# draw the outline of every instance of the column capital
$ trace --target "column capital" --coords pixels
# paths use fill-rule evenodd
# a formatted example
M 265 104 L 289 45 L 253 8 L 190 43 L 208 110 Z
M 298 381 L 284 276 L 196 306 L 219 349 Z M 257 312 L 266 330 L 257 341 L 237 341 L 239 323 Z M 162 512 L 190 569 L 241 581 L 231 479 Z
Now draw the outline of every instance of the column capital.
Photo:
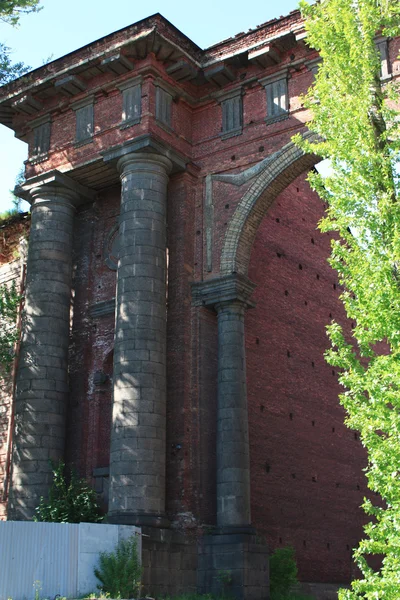
M 172 161 L 168 158 L 160 154 L 139 152 L 133 152 L 128 154 L 124 154 L 121 158 L 118 159 L 117 168 L 121 176 L 121 177 L 133 172 L 137 173 L 141 171 L 161 170 L 163 174 L 168 175 L 172 171 L 173 165 Z
M 73 205 L 75 207 L 86 202 L 95 200 L 97 195 L 94 191 L 80 184 L 56 170 L 28 179 L 20 186 L 16 186 L 14 193 L 19 197 L 27 201 L 33 205 L 37 205 L 40 203 L 50 202 L 53 204 L 60 203 Z
M 149 134 L 144 134 L 134 139 L 103 152 L 103 158 L 104 162 L 114 164 L 120 169 L 121 159 L 126 156 L 137 154 L 150 156 L 155 155 L 169 160 L 171 165 L 170 169 L 172 173 L 183 172 L 186 168 L 188 160 L 162 141 Z
M 241 304 L 244 308 L 251 308 L 256 305 L 250 298 L 256 288 L 256 284 L 242 274 L 232 274 L 224 276 L 210 279 L 200 282 L 192 282 L 192 300 L 194 306 L 205 306 L 219 311 L 229 306 L 232 308 L 236 305 L 238 309 Z

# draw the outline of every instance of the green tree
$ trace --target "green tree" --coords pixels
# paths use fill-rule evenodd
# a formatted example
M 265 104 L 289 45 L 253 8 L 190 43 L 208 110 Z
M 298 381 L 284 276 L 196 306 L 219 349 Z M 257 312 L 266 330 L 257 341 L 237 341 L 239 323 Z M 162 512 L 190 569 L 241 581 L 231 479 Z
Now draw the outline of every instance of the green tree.
M 95 491 L 90 487 L 85 479 L 79 478 L 75 471 L 71 469 L 67 476 L 65 472 L 65 464 L 62 460 L 56 465 L 51 463 L 53 474 L 53 482 L 50 488 L 48 500 L 41 497 L 39 505 L 36 509 L 35 521 L 64 523 L 99 522 L 103 520 L 97 502 Z
M 377 35 L 394 37 L 400 35 L 400 5 L 397 0 L 323 0 L 312 6 L 302 3 L 301 9 L 305 17 L 309 45 L 319 51 L 322 60 L 315 83 L 304 102 L 313 115 L 308 127 L 320 136 L 320 143 L 309 144 L 296 140 L 303 149 L 332 160 L 333 173 L 324 180 L 317 174 L 310 175 L 311 184 L 328 204 L 327 214 L 320 224 L 322 231 L 335 231 L 330 263 L 337 272 L 344 291 L 341 296 L 348 316 L 354 324 L 351 335 L 335 321 L 328 328 L 331 346 L 326 355 L 327 361 L 340 369 L 340 381 L 346 390 L 339 399 L 347 411 L 347 426 L 358 431 L 368 456 L 366 474 L 369 488 L 383 499 L 375 504 L 365 498 L 363 508 L 372 519 L 365 529 L 366 537 L 353 553 L 362 575 L 352 583 L 352 590 L 341 590 L 339 596 L 342 600 L 367 599 L 399 600 L 400 596 L 400 215 L 399 192 L 400 126 L 398 109 L 398 88 L 393 81 L 382 82 L 380 75 L 380 60 L 375 41 Z M 374 555 L 382 558 L 380 568 L 372 568 L 370 558 Z
M 38 12 L 41 8 L 39 5 L 40 0 L 0 0 L 0 21 L 13 26 L 17 26 L 22 15 L 34 12 Z M 0 85 L 3 85 L 27 72 L 29 68 L 21 62 L 13 64 L 11 58 L 11 49 L 2 43 L 0 43 Z
M 15 283 L 9 287 L 5 285 L 0 286 L 0 382 L 8 380 L 14 356 L 14 347 L 18 338 L 17 319 L 17 313 L 20 299 L 16 289 Z

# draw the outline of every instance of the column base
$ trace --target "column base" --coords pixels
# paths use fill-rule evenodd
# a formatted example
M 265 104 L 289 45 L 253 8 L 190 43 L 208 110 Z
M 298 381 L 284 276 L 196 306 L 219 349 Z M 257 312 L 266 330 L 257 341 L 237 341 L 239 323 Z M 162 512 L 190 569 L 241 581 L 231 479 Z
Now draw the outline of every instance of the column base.
M 168 528 L 170 527 L 170 522 L 164 514 L 156 513 L 142 513 L 115 512 L 107 515 L 107 521 L 112 524 L 133 525 L 143 527 Z
M 211 594 L 217 596 L 229 596 L 238 600 L 266 600 L 269 596 L 269 554 L 266 544 L 257 542 L 256 533 L 247 533 L 238 531 L 245 528 L 233 528 L 237 532 L 227 533 L 220 533 L 204 536 L 199 543 L 198 582 L 198 594 Z

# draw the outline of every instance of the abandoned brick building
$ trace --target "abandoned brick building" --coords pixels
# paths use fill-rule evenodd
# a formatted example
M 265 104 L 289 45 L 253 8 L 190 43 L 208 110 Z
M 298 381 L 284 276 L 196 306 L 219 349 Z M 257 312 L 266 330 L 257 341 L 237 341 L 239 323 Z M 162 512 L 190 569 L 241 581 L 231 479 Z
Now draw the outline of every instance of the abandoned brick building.
M 5 491 L 4 515 L 11 519 L 30 519 L 41 495 L 46 495 L 51 478 L 48 459 L 64 459 L 92 482 L 101 497 L 110 522 L 141 525 L 150 537 L 144 539 L 145 578 L 158 590 L 215 589 L 218 570 L 230 570 L 234 594 L 248 598 L 266 598 L 267 547 L 295 546 L 301 581 L 322 598 L 331 585 L 349 582 L 352 575 L 351 550 L 360 538 L 363 516 L 360 506 L 367 487 L 362 471 L 366 459 L 356 434 L 344 427 L 336 373 L 324 362 L 325 326 L 332 317 L 344 321 L 338 283 L 326 260 L 330 250 L 330 236 L 315 229 L 325 207 L 310 189 L 305 176 L 320 158 L 302 153 L 290 140 L 297 131 L 311 137 L 300 96 L 311 86 L 319 58 L 308 46 L 300 13 L 296 11 L 203 50 L 158 14 L 116 32 L 36 70 L 0 89 L 0 121 L 29 144 L 25 183 L 19 193 L 33 205 L 26 282 L 25 321 L 15 397 L 15 425 L 9 489 Z M 400 73 L 397 40 L 377 39 L 384 79 Z M 3 450 L 3 475 L 8 468 Z M 11 416 L 2 411 L 3 424 Z

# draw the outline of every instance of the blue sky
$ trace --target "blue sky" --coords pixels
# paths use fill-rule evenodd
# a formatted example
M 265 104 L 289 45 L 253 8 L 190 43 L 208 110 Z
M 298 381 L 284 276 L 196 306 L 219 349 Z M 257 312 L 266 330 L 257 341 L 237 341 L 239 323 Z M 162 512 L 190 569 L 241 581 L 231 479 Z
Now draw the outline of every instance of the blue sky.
M 150 0 L 139 2 L 132 0 L 42 0 L 43 9 L 39 13 L 24 16 L 18 29 L 3 23 L 0 24 L 1 41 L 13 49 L 12 57 L 14 62 L 21 61 L 35 68 L 89 43 L 101 37 L 155 13 L 159 12 L 202 48 L 207 47 L 226 38 L 254 27 L 270 19 L 284 15 L 297 8 L 298 4 L 297 0 L 282 0 L 278 3 L 267 0 L 254 0 L 248 3 L 237 0 L 200 0 L 200 2 L 191 2 L 180 0 Z M 13 132 L 4 126 L 0 126 L 0 145 L 1 149 L 0 172 L 0 212 L 11 206 L 11 196 L 9 190 L 14 187 L 15 179 L 27 155 L 27 145 L 14 138 Z

